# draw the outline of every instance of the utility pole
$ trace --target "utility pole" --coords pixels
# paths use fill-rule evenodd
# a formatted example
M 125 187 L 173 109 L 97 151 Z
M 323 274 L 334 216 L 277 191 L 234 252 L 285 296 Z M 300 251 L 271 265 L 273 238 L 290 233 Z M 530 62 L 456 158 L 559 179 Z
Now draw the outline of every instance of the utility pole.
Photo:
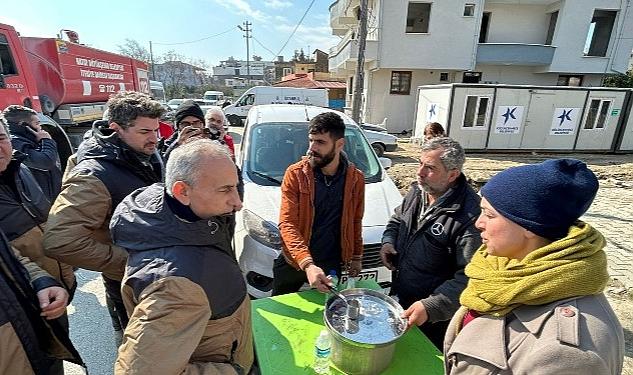
M 353 96 L 352 103 L 352 118 L 356 123 L 360 124 L 361 120 L 360 112 L 361 108 L 363 94 L 364 74 L 364 61 L 366 44 L 367 30 L 367 20 L 368 14 L 367 10 L 368 4 L 368 0 L 361 0 L 359 13 L 360 22 L 358 34 L 358 51 L 356 75 L 355 75 Z
M 149 45 L 150 59 L 152 76 L 152 80 L 156 80 L 155 70 L 154 63 L 153 54 L 152 41 L 149 41 Z
M 250 85 L 251 78 L 250 71 L 250 58 L 249 39 L 252 38 L 252 34 L 251 36 L 252 29 L 249 27 L 253 24 L 247 21 L 246 21 L 242 23 L 244 27 L 240 25 L 236 26 L 241 30 L 245 32 L 245 35 L 242 36 L 246 39 L 247 59 L 247 85 Z

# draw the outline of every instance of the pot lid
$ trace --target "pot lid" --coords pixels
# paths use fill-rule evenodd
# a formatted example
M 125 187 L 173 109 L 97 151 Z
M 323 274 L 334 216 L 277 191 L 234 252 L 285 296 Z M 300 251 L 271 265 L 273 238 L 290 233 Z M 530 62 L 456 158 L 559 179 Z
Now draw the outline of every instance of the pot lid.
M 324 316 L 328 328 L 332 332 L 354 342 L 365 344 L 385 344 L 393 341 L 400 337 L 406 330 L 406 320 L 401 317 L 403 309 L 396 301 L 380 292 L 368 289 L 357 288 L 344 290 L 340 293 L 345 296 L 347 300 L 357 300 L 360 306 L 360 313 L 358 319 L 351 319 L 347 313 L 347 304 L 341 299 L 333 295 L 327 300 Z

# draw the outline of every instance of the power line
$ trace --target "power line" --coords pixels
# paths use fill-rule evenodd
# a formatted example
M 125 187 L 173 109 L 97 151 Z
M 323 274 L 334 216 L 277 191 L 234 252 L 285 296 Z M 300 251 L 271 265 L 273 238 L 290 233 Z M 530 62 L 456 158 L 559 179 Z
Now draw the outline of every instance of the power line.
M 267 51 L 270 52 L 273 56 L 273 58 L 276 57 L 276 56 L 273 51 L 268 48 L 261 43 L 256 37 L 251 34 L 252 37 L 255 41 L 258 44 Z
M 167 46 L 172 45 L 178 45 L 195 43 L 225 34 L 233 30 L 238 29 L 236 28 L 238 27 L 234 26 L 220 33 L 212 35 L 199 39 L 191 41 L 182 42 L 170 43 L 162 43 L 154 42 L 154 44 L 159 45 L 163 45 Z
M 279 56 L 294 35 L 297 30 L 303 21 L 309 11 L 316 0 L 312 0 L 308 7 L 299 21 L 292 32 L 289 37 L 279 51 L 275 56 Z

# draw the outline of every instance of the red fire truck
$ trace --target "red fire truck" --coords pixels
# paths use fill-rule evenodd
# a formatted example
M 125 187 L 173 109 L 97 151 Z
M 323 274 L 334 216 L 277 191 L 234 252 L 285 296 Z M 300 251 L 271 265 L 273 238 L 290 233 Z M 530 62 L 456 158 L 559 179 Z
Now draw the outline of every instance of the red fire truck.
M 91 125 L 94 120 L 101 119 L 109 96 L 119 91 L 137 91 L 149 93 L 148 65 L 144 62 L 128 57 L 104 51 L 77 43 L 56 38 L 22 37 L 11 25 L 0 24 L 0 110 L 12 104 L 25 105 L 38 111 L 42 123 L 57 142 L 61 158 L 64 162 L 81 140 L 83 134 Z

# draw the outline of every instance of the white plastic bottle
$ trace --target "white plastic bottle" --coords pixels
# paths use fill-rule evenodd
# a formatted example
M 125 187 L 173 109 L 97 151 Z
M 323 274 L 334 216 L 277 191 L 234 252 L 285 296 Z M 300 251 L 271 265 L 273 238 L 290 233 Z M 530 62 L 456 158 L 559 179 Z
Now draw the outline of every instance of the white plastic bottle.
M 330 373 L 329 368 L 330 367 L 329 360 L 330 355 L 331 351 L 331 345 L 330 338 L 329 334 L 327 330 L 322 330 L 319 335 L 315 343 L 315 358 L 313 368 L 316 374 L 320 374 L 321 375 Z
M 356 282 L 356 278 L 351 276 L 348 276 L 347 283 L 347 289 L 351 289 L 355 288 Z

